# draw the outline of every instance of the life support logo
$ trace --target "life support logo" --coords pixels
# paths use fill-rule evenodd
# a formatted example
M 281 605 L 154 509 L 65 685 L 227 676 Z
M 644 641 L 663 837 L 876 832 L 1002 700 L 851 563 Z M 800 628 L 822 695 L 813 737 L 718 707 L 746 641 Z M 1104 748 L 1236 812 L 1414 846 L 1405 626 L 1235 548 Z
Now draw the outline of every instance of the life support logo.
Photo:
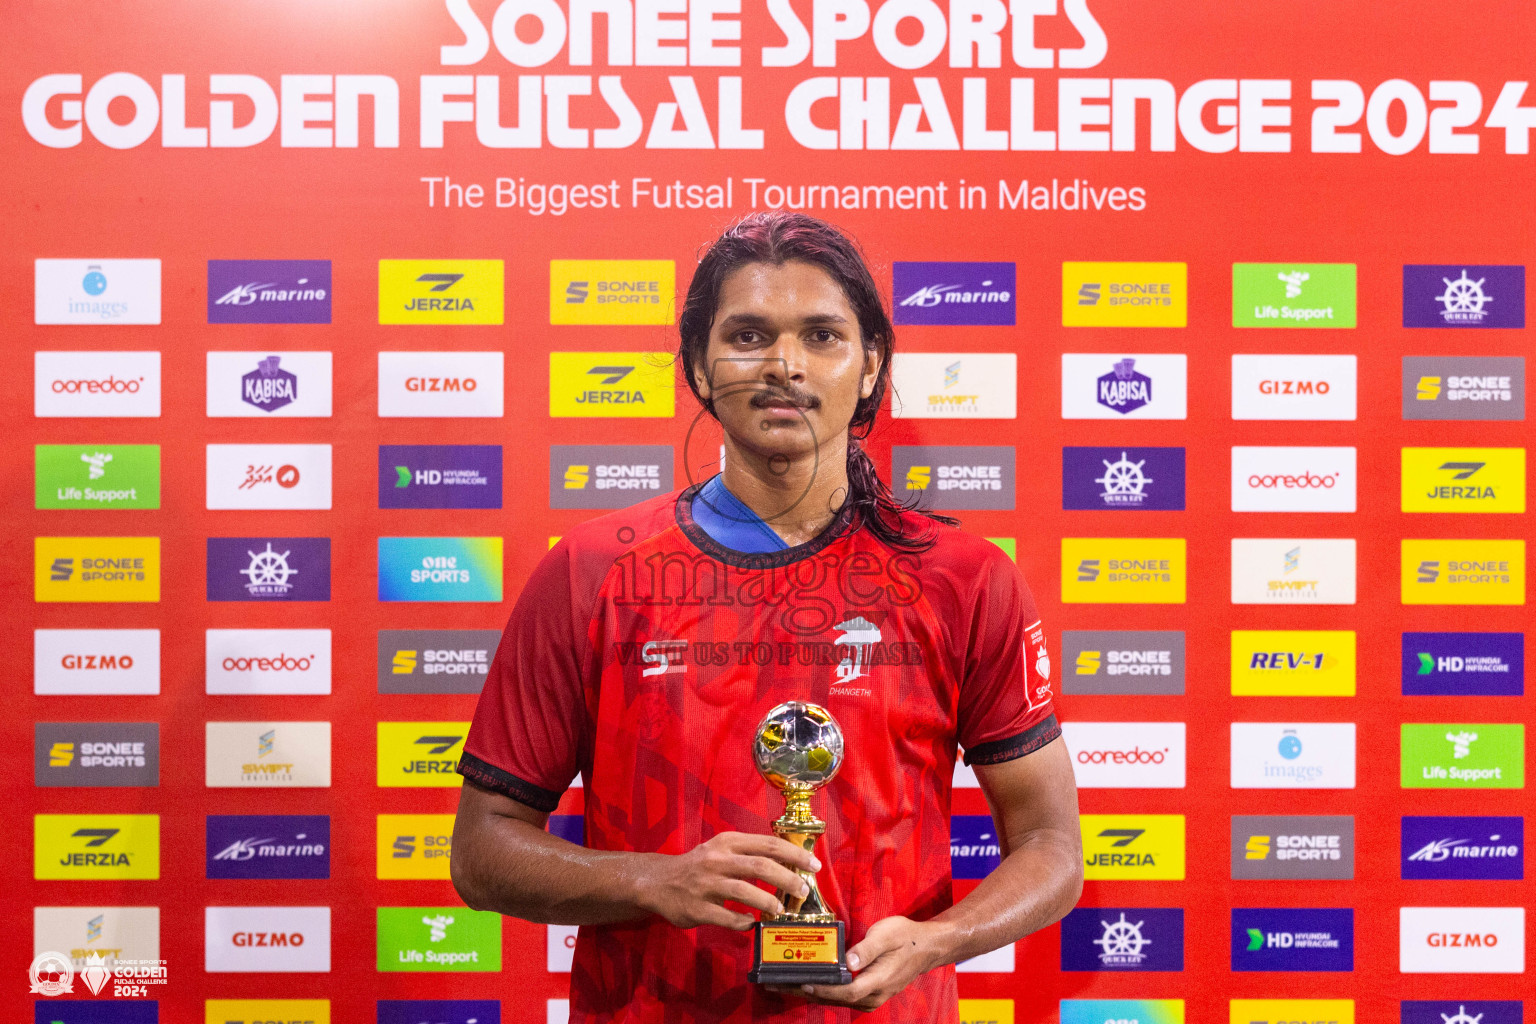
M 1401 784 L 1403 788 L 1520 789 L 1524 787 L 1524 725 L 1519 723 L 1403 723 L 1401 727 Z
M 379 324 L 482 325 L 499 325 L 503 323 L 504 283 L 504 263 L 500 260 L 391 260 L 379 260 L 378 306 Z
M 1070 538 L 1061 540 L 1062 601 L 1066 603 L 1185 603 L 1186 571 L 1186 541 L 1182 538 Z
M 551 325 L 670 325 L 674 318 L 675 292 L 675 264 L 669 260 L 551 260 L 550 265 L 549 313 Z
M 501 968 L 501 914 L 475 911 L 460 905 L 447 907 L 380 907 L 376 909 L 377 970 L 381 972 L 409 971 L 452 972 L 499 972 Z
M 1239 328 L 1352 328 L 1356 326 L 1356 268 L 1355 264 L 1235 263 L 1232 269 L 1232 326 Z

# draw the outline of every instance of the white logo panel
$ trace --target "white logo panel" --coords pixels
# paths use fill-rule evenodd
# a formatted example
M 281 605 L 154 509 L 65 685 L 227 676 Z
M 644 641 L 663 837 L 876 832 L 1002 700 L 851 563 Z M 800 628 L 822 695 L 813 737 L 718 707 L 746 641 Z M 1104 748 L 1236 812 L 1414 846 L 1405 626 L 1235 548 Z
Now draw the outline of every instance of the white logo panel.
M 504 355 L 500 352 L 397 352 L 379 352 L 378 361 L 378 413 L 379 417 L 498 418 L 503 416 Z
M 1302 604 L 1351 605 L 1356 602 L 1356 543 L 1354 539 L 1274 539 L 1234 538 L 1231 542 L 1231 603 L 1237 604 L 1298 605 Z
M 956 963 L 955 968 L 956 973 L 1013 973 L 1015 969 L 1015 944 L 1010 943 L 1000 948 Z
M 41 418 L 69 417 L 90 418 L 152 418 L 161 416 L 161 353 L 157 351 L 35 351 L 34 356 L 34 416 Z
M 891 383 L 891 414 L 893 418 L 950 419 L 1015 419 L 1017 414 L 1017 357 L 1014 353 L 991 354 L 965 353 L 899 353 L 893 359 Z
M 208 444 L 206 454 L 206 507 L 210 510 L 329 510 L 332 506 L 332 446 L 325 444 Z
M 578 926 L 547 925 L 547 970 L 551 973 L 570 973 L 572 969 Z
M 40 907 L 33 908 L 33 956 L 49 950 L 61 952 L 72 959 L 77 971 L 85 968 L 87 958 L 94 954 L 99 955 L 109 967 L 118 960 L 160 959 L 160 912 L 158 907 Z
M 206 415 L 211 418 L 246 417 L 265 418 L 332 417 L 333 365 L 332 353 L 327 351 L 254 351 L 209 351 L 206 355 Z
M 157 695 L 160 691 L 160 631 L 156 629 L 36 629 L 34 633 L 34 693 L 38 695 Z
M 1251 447 L 1233 446 L 1231 466 L 1231 510 L 1236 512 L 1356 512 L 1357 455 L 1355 447 Z
M 1184 788 L 1186 784 L 1186 727 L 1184 722 L 1061 722 L 1062 737 L 1070 754 L 1078 788 Z
M 326 695 L 332 691 L 332 635 L 330 629 L 210 629 L 206 631 L 205 656 L 206 693 L 213 695 L 248 694 L 291 695 Z
M 274 788 L 329 787 L 331 783 L 331 722 L 206 722 L 205 727 L 205 785 L 210 788 Z
M 1525 909 L 1521 907 L 1400 907 L 1400 973 L 1476 974 L 1524 972 Z
M 161 260 L 155 259 L 35 259 L 35 279 L 34 322 L 39 325 L 110 325 L 127 324 L 153 325 L 161 323 Z
M 1355 751 L 1356 727 L 1354 723 L 1253 723 L 1235 722 L 1231 724 L 1230 785 L 1234 789 L 1355 789 Z
M 1150 354 L 1128 355 L 1113 353 L 1094 354 L 1066 353 L 1062 356 L 1062 419 L 1185 419 L 1187 415 L 1187 357 L 1183 354 Z
M 329 972 L 331 968 L 331 907 L 233 906 L 211 906 L 205 908 L 205 971 L 209 973 L 267 973 Z
M 1232 419 L 1238 420 L 1354 421 L 1357 417 L 1357 358 L 1353 355 L 1232 355 Z

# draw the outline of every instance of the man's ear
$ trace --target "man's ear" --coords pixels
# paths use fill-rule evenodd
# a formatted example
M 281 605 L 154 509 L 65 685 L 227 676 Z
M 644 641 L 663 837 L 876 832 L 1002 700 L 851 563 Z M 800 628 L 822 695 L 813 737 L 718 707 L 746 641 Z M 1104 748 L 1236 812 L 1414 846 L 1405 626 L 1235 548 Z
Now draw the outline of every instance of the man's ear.
M 701 358 L 696 358 L 689 363 L 688 371 L 691 375 L 699 394 L 704 402 L 708 403 L 712 398 L 710 375 L 705 370 L 705 361 Z
M 876 349 L 866 349 L 864 353 L 864 371 L 861 378 L 860 389 L 860 395 L 861 399 L 870 397 L 873 393 L 881 368 L 884 355 L 877 347 Z

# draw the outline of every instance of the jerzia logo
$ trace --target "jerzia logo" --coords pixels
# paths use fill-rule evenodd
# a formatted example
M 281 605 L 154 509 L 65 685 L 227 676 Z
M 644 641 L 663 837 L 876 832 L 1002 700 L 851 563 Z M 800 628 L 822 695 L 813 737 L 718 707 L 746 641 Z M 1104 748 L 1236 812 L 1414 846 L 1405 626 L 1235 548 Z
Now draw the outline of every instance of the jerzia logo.
M 1401 452 L 1401 506 L 1403 512 L 1444 512 L 1523 513 L 1525 509 L 1525 448 L 1418 448 L 1404 447 Z
M 160 873 L 159 816 L 150 814 L 93 814 L 87 815 L 39 814 L 34 817 L 34 878 L 38 880 L 83 879 L 159 879 Z
M 377 727 L 377 784 L 381 787 L 458 787 L 462 781 L 455 769 L 469 726 L 469 722 L 378 722 Z
M 1183 815 L 1087 815 L 1081 816 L 1086 879 L 1103 879 L 1181 880 L 1185 877 L 1185 820 Z
M 482 324 L 498 325 L 503 323 L 504 266 L 502 260 L 380 260 L 379 265 L 379 324 Z
M 676 385 L 670 352 L 551 352 L 550 357 L 550 416 L 555 417 L 670 417 L 674 415 Z

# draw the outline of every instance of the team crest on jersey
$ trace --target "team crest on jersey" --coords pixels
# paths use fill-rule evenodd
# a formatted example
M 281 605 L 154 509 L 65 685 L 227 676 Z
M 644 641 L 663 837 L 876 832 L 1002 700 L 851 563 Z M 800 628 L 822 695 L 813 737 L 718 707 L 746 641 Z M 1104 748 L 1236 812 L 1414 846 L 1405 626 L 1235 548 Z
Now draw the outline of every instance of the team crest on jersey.
M 678 674 L 685 673 L 687 668 L 685 658 L 687 652 L 688 644 L 686 640 L 659 640 L 645 643 L 641 650 L 641 660 L 649 666 L 641 671 L 641 677 L 649 677 L 667 674 Z
M 1027 627 L 1023 653 L 1027 675 L 1031 668 L 1034 676 L 1026 681 L 1026 701 L 1030 712 L 1051 702 L 1053 696 L 1050 683 L 1051 662 L 1047 647 L 1047 639 L 1041 622 L 1037 621 Z
M 882 640 L 881 631 L 877 626 L 861 616 L 857 616 L 838 623 L 834 628 L 842 634 L 833 642 L 838 648 L 847 648 L 835 671 L 839 683 L 846 684 L 869 674 L 870 651 L 874 645 Z

